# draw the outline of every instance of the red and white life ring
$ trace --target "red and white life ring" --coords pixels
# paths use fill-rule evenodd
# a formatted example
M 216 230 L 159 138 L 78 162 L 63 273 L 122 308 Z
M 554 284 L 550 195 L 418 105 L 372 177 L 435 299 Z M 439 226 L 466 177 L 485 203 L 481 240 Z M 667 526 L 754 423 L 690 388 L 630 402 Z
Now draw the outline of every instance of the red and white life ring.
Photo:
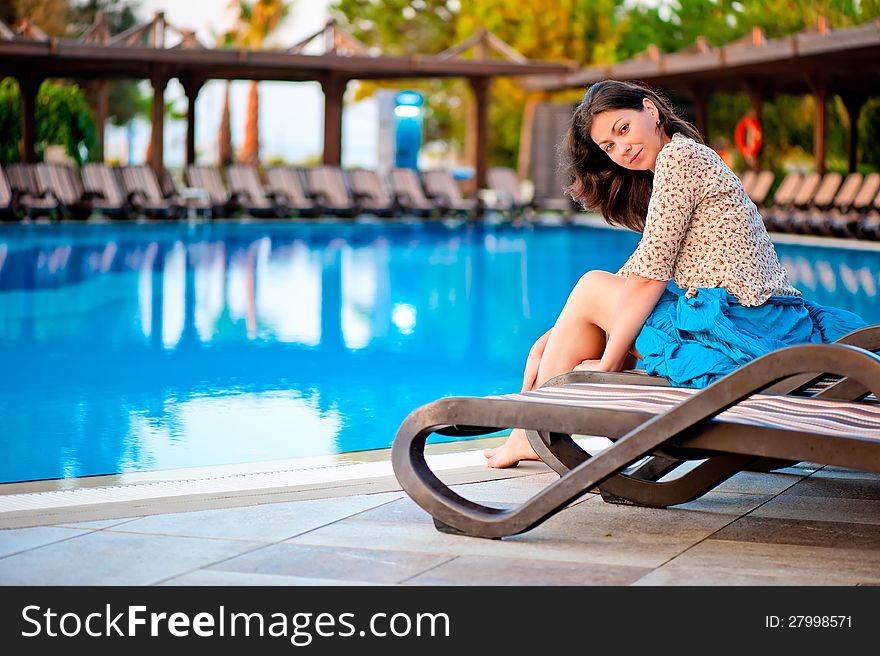
M 745 116 L 738 121 L 735 130 L 735 143 L 738 150 L 744 157 L 753 158 L 758 154 L 762 144 L 762 132 L 761 127 L 757 119 L 751 116 Z

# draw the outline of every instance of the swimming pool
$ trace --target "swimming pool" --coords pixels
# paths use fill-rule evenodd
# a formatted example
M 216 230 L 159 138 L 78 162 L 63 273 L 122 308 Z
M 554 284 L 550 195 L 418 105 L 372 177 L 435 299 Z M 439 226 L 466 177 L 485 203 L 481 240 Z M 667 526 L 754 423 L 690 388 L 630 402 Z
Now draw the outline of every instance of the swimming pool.
M 519 389 L 523 358 L 533 340 L 550 326 L 577 277 L 590 268 L 617 270 L 637 242 L 636 234 L 593 227 L 528 227 L 418 223 L 253 223 L 22 225 L 0 227 L 0 419 L 0 483 L 298 458 L 388 447 L 400 422 L 414 407 L 442 396 L 494 394 Z M 867 320 L 880 323 L 877 296 L 880 251 L 778 243 L 776 248 L 798 287 L 812 299 L 856 311 Z

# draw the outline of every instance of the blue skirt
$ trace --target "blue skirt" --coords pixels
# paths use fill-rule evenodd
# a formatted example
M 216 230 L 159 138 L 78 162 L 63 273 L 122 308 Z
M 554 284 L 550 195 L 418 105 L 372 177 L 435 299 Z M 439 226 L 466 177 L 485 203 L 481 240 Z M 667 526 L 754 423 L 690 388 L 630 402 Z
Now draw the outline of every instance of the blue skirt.
M 848 333 L 865 326 L 865 321 L 855 314 L 841 309 L 819 305 L 795 296 L 773 296 L 760 306 L 743 306 L 723 288 L 700 288 L 693 299 L 666 290 L 649 316 L 635 343 L 647 373 L 664 377 L 674 386 L 702 388 L 758 357 L 775 350 L 795 344 L 833 342 Z

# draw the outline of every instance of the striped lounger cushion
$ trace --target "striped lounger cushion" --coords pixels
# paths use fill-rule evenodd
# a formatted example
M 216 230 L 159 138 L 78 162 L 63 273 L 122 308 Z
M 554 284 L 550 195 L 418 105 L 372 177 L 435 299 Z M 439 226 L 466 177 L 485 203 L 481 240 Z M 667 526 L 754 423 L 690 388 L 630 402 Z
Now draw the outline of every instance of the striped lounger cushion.
M 819 433 L 834 436 L 851 436 L 855 434 L 880 441 L 880 406 L 873 404 L 789 396 L 756 394 L 718 415 L 720 420 L 747 425 L 775 427 Z M 660 414 L 688 399 L 701 390 L 647 385 L 629 385 L 619 386 L 607 384 L 573 383 L 564 386 L 544 387 L 530 392 L 491 397 L 512 400 L 604 409 L 629 410 L 652 416 Z

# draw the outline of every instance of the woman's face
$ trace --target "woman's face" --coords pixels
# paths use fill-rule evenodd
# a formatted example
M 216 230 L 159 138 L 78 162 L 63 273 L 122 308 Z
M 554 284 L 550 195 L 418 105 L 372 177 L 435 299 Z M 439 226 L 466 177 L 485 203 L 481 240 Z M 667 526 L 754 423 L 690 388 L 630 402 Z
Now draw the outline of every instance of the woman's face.
M 604 111 L 594 116 L 590 133 L 592 139 L 617 165 L 630 170 L 654 170 L 656 159 L 661 149 L 670 139 L 659 127 L 657 122 L 659 114 L 653 102 L 646 98 L 643 102 L 643 108 L 639 110 L 625 109 Z

